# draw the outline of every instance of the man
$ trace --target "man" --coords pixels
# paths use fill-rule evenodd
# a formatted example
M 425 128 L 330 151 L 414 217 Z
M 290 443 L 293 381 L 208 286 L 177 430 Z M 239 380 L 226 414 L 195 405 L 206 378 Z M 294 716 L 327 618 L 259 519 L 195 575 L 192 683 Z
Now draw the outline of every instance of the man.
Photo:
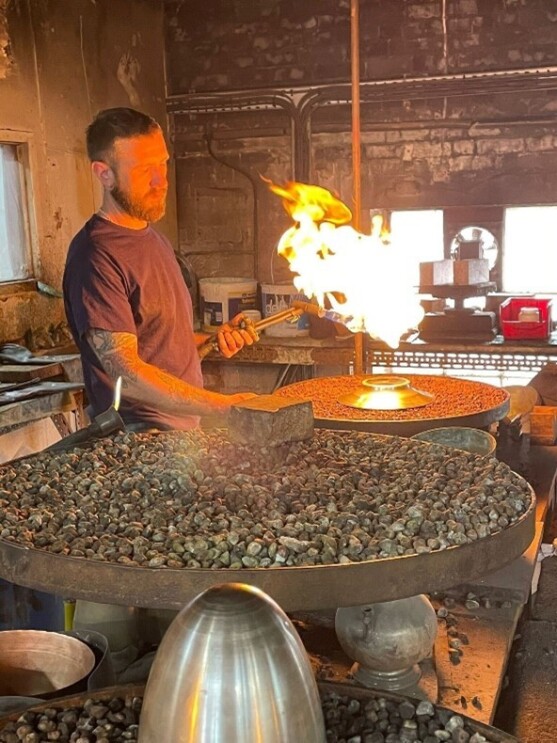
M 156 120 L 130 108 L 115 108 L 101 111 L 87 129 L 87 150 L 93 173 L 103 188 L 103 203 L 70 243 L 63 281 L 65 308 L 72 333 L 81 353 L 87 395 L 95 415 L 108 408 L 112 401 L 115 379 L 122 377 L 122 402 L 119 411 L 128 429 L 189 429 L 198 425 L 200 415 L 224 411 L 253 394 L 223 395 L 204 390 L 197 345 L 207 336 L 194 336 L 191 300 L 170 243 L 150 225 L 164 216 L 167 190 L 167 165 L 169 156 L 162 132 Z M 136 632 L 145 619 L 137 610 L 77 601 L 75 627 L 101 629 L 109 640 L 115 670 L 134 660 L 138 652 Z M 239 316 L 219 329 L 218 344 L 221 354 L 227 358 L 258 338 L 249 323 L 244 330 Z
M 73 239 L 69 248 L 63 282 L 66 314 L 73 336 L 81 352 L 86 391 L 95 416 L 111 405 L 115 379 L 122 377 L 122 400 L 120 412 L 128 428 L 190 429 L 198 425 L 200 415 L 226 411 L 231 406 L 253 394 L 224 395 L 204 390 L 197 347 L 207 336 L 194 336 L 191 300 L 170 243 L 150 225 L 164 216 L 168 184 L 167 171 L 169 155 L 161 128 L 151 117 L 129 108 L 114 108 L 101 111 L 87 129 L 87 150 L 93 173 L 103 188 L 103 204 Z M 218 347 L 226 359 L 258 338 L 255 330 L 238 316 L 218 332 Z

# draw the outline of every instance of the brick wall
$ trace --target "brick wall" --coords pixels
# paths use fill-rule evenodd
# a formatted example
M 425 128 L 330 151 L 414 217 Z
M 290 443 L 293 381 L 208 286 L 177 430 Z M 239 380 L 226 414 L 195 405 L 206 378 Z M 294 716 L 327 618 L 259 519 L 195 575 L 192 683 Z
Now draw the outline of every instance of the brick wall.
M 288 277 L 288 269 L 273 255 L 276 242 L 288 222 L 276 197 L 270 195 L 259 175 L 283 182 L 295 176 L 298 156 L 285 108 L 265 112 L 241 101 L 247 91 L 264 90 L 268 97 L 291 89 L 314 92 L 323 85 L 321 97 L 309 106 L 310 135 L 301 134 L 308 161 L 303 178 L 334 190 L 350 205 L 352 189 L 350 96 L 350 0 L 266 0 L 256 3 L 245 0 L 223 0 L 205 5 L 194 1 L 166 3 L 167 79 L 174 106 L 175 146 L 178 155 L 180 249 L 193 255 L 199 275 L 224 275 L 253 269 L 261 281 Z M 460 82 L 453 77 L 460 74 L 557 67 L 557 8 L 552 0 L 388 0 L 361 0 L 362 156 L 363 226 L 370 208 L 462 207 L 557 202 L 557 84 L 476 79 Z M 209 125 L 224 165 L 209 156 L 204 136 Z M 203 108 L 187 113 L 195 95 L 206 94 Z M 381 80 L 400 81 L 377 92 L 370 83 Z M 427 84 L 432 76 L 452 77 L 450 83 Z M 338 95 L 328 87 L 342 85 Z
M 166 3 L 169 89 L 171 93 L 240 89 L 304 83 L 314 84 L 343 81 L 349 76 L 350 0 L 259 0 L 214 0 L 210 2 L 176 0 Z M 414 0 L 361 0 L 360 8 L 362 77 L 368 79 L 472 70 L 501 69 L 554 64 L 557 32 L 557 6 L 551 0 Z

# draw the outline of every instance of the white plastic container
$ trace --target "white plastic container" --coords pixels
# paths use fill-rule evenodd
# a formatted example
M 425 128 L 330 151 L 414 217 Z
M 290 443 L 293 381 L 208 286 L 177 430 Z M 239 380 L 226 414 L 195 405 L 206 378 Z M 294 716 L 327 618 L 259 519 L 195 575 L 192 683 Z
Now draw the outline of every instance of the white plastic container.
M 240 312 L 251 309 L 257 309 L 257 280 L 247 278 L 218 278 L 204 278 L 199 280 L 200 305 L 202 328 L 208 332 L 213 332 Z
M 258 310 L 246 309 L 248 310 L 244 310 L 243 314 L 245 318 L 251 320 L 252 323 L 256 324 L 261 320 L 262 316 L 260 311 Z
M 262 308 L 263 317 L 266 318 L 271 316 L 288 308 L 294 300 L 298 300 L 307 301 L 303 294 L 295 287 L 289 283 L 284 284 L 261 284 Z M 265 329 L 265 335 L 273 337 L 299 337 L 309 335 L 309 317 L 304 313 L 298 320 L 293 321 L 285 321 Z

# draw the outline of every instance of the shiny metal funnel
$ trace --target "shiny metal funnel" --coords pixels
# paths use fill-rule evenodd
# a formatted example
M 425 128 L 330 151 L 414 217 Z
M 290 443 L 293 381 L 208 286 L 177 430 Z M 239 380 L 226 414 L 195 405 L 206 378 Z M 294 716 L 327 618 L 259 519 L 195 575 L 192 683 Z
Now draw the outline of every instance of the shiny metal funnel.
M 238 582 L 213 587 L 196 598 L 179 613 L 166 633 L 155 657 L 146 688 L 140 721 L 138 743 L 243 743 L 259 741 L 263 743 L 284 743 L 288 741 L 304 743 L 326 743 L 324 721 L 317 687 L 306 652 L 291 622 L 277 604 L 259 589 Z

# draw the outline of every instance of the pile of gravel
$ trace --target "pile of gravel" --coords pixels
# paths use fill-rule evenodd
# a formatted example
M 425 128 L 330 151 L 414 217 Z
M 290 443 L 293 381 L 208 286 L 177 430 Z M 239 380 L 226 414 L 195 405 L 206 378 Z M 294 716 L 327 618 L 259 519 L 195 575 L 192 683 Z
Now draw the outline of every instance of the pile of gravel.
M 321 694 L 328 743 L 440 743 L 445 740 L 454 743 L 495 743 L 495 739 L 474 731 L 474 724 L 467 718 L 427 702 L 408 699 L 403 701 L 376 697 L 360 700 L 347 695 L 326 691 Z M 0 743 L 47 743 L 51 741 L 62 743 L 137 743 L 142 696 L 129 696 L 102 700 L 88 699 L 80 706 L 61 708 L 54 703 L 40 712 L 25 711 L 16 721 L 5 724 L 0 731 Z
M 52 453 L 46 452 L 0 467 L 0 539 L 61 555 L 141 567 L 235 569 L 347 563 L 432 552 L 486 538 L 512 525 L 527 511 L 532 498 L 528 484 L 499 460 L 410 439 L 353 432 L 318 430 L 312 440 L 272 448 L 256 448 L 230 443 L 222 432 L 208 434 L 201 431 L 154 434 L 122 434 L 97 441 L 91 448 Z

